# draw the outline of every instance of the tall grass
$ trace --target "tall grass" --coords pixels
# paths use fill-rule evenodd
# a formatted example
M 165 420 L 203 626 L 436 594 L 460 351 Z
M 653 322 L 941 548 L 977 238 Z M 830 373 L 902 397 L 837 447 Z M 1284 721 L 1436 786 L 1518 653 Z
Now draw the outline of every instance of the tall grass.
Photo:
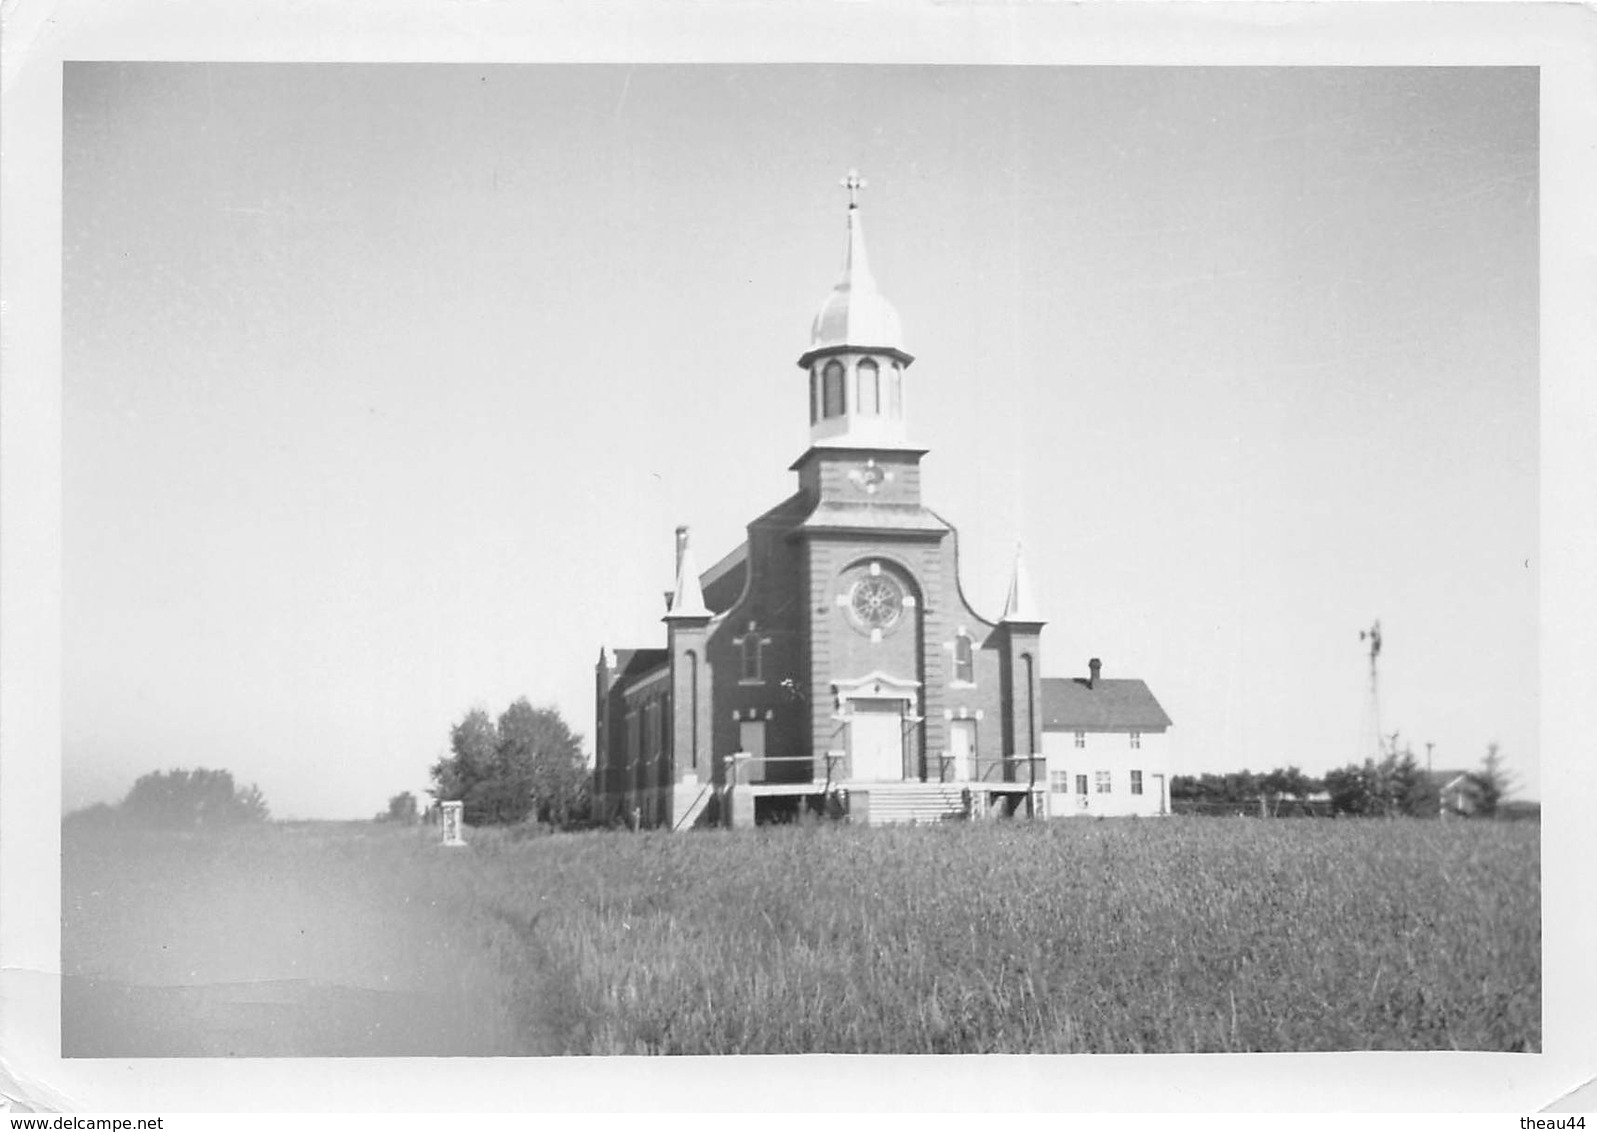
M 1162 1052 L 1375 1049 L 1538 1049 L 1540 1041 L 1539 850 L 1535 827 L 1402 822 L 1167 821 L 1004 823 L 892 829 L 826 826 L 705 835 L 594 835 L 519 842 L 487 831 L 476 836 L 472 899 L 489 946 L 512 981 L 517 1018 L 531 1050 L 550 1053 L 1037 1052 Z
M 466 850 L 439 847 L 436 831 L 368 826 L 262 830 L 189 843 L 106 834 L 66 838 L 65 972 L 148 982 L 264 978 L 287 967 L 310 979 L 427 991 L 481 1028 L 475 1039 L 457 1025 L 441 1052 L 565 1054 L 647 1053 L 1150 1052 L 1378 1049 L 1538 1050 L 1540 1045 L 1539 829 L 1530 824 L 1175 819 L 995 823 L 887 829 L 824 825 L 674 835 L 600 833 L 537 837 L 472 829 Z

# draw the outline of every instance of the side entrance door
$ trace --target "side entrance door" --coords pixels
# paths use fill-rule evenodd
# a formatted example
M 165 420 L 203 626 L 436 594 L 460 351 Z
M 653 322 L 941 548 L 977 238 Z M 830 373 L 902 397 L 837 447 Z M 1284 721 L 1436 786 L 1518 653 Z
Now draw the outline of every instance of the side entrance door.
M 947 776 L 950 781 L 967 782 L 972 775 L 975 747 L 975 733 L 976 721 L 969 719 L 957 719 L 949 722 L 949 762 Z
M 855 699 L 849 730 L 851 774 L 854 779 L 868 781 L 898 781 L 904 779 L 903 760 L 902 701 L 894 699 Z
M 766 778 L 765 753 L 766 725 L 763 720 L 739 722 L 739 749 L 752 756 L 746 769 L 747 781 L 751 783 L 763 783 Z

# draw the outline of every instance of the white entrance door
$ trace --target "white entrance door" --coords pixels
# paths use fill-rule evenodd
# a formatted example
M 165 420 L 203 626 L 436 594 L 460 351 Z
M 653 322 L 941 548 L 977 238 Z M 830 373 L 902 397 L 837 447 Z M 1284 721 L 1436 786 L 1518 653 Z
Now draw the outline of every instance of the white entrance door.
M 903 762 L 902 701 L 891 699 L 855 699 L 852 703 L 853 709 L 849 732 L 852 777 L 857 780 L 874 781 L 898 781 L 903 779 Z
M 949 722 L 949 778 L 953 781 L 966 781 L 971 777 L 975 743 L 975 721 L 968 719 L 957 719 Z
M 763 783 L 766 779 L 765 748 L 766 728 L 765 721 L 742 721 L 739 726 L 739 742 L 740 750 L 752 756 L 745 771 L 747 783 Z

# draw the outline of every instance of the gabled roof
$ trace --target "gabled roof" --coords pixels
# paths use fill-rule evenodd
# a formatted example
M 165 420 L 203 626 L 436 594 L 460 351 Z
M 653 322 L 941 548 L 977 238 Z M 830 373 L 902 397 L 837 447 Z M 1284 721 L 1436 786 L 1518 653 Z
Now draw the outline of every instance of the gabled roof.
M 616 685 L 620 686 L 650 674 L 669 663 L 669 650 L 662 648 L 642 648 L 638 649 L 614 649 L 616 665 Z
M 1430 772 L 1431 783 L 1439 790 L 1448 788 L 1456 784 L 1465 789 L 1473 789 L 1478 785 L 1475 781 L 1472 771 L 1460 770 L 1437 770 Z
M 699 576 L 701 589 L 708 590 L 734 569 L 744 567 L 747 561 L 748 545 L 746 541 L 739 545 Z
M 713 614 L 724 614 L 735 605 L 745 588 L 748 569 L 749 546 L 746 539 L 698 577 L 704 600 Z M 767 526 L 787 526 L 801 518 L 813 507 L 812 501 L 800 491 L 789 496 L 749 523 L 748 527 Z
M 1138 679 L 1098 679 L 1091 689 L 1086 678 L 1042 678 L 1043 731 L 1110 730 L 1160 731 L 1170 726 L 1172 722 L 1144 682 Z

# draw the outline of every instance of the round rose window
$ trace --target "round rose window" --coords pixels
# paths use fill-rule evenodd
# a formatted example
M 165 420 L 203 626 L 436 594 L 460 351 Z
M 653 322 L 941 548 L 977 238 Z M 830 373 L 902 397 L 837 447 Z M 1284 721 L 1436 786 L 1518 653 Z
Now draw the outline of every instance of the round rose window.
M 901 588 L 894 580 L 884 575 L 872 575 L 857 582 L 853 588 L 850 599 L 850 607 L 855 617 L 863 624 L 871 628 L 884 629 L 894 624 L 902 614 L 904 594 Z

